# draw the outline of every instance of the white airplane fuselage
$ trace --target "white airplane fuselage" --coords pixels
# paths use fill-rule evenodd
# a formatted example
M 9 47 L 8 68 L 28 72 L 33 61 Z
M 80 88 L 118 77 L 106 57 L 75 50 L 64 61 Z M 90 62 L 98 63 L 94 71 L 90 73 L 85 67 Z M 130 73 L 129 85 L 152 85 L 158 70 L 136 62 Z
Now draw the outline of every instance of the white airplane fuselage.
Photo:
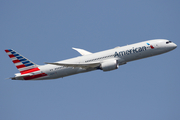
M 19 73 L 14 77 L 11 79 L 20 80 L 38 80 L 55 79 L 65 77 L 71 75 L 90 71 L 100 69 L 104 71 L 108 71 L 113 70 L 118 68 L 118 66 L 125 64 L 128 62 L 136 60 L 153 56 L 168 52 L 176 48 L 177 46 L 176 44 L 168 40 L 162 39 L 156 39 L 154 40 L 150 40 L 138 43 L 120 47 L 118 47 L 104 51 L 99 52 L 85 55 L 65 60 L 56 62 L 54 63 L 48 63 L 44 65 L 38 66 L 39 70 L 34 72 L 30 72 L 26 74 Z

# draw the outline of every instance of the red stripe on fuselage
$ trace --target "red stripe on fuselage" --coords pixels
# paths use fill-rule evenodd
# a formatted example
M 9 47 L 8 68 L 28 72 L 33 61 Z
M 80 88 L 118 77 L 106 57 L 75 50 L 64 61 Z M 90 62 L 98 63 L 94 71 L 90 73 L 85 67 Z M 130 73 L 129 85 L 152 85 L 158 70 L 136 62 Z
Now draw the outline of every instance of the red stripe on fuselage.
M 20 71 L 21 74 L 25 74 L 37 71 L 41 70 L 37 67 L 36 68 L 28 69 L 29 70 Z
M 28 80 L 35 79 L 41 77 L 47 76 L 47 74 L 43 73 L 35 75 L 32 76 L 24 77 L 24 80 Z

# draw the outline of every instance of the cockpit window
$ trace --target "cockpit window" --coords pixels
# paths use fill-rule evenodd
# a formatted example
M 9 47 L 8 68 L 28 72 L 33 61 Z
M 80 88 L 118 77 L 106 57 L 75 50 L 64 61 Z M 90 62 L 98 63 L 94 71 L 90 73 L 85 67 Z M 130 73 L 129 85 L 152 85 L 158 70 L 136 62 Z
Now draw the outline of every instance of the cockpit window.
M 172 41 L 168 41 L 168 42 L 165 43 L 167 44 L 172 43 Z

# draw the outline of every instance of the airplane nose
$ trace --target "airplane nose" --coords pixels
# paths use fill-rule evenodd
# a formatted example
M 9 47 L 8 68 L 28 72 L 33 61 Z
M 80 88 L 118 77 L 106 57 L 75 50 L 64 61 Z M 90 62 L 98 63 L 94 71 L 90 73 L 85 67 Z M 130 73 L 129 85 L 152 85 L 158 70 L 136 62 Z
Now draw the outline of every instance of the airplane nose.
M 172 50 L 176 48 L 178 46 L 174 43 L 172 43 L 170 47 Z
M 174 50 L 177 46 L 174 42 L 173 45 Z
M 170 41 L 171 42 L 166 42 L 166 47 L 168 51 L 174 50 L 177 46 L 176 44 Z

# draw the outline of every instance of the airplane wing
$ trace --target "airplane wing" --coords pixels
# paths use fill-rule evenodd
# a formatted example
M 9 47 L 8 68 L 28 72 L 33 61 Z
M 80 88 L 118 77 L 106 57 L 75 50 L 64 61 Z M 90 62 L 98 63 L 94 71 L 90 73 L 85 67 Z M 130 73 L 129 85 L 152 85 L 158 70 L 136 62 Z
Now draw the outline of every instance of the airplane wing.
M 77 51 L 82 55 L 84 56 L 85 55 L 93 54 L 90 52 L 82 49 L 76 48 L 71 48 Z
M 73 68 L 77 67 L 86 69 L 89 68 L 93 68 L 97 67 L 101 65 L 100 63 L 96 63 L 82 64 L 75 64 L 61 63 L 47 63 L 46 61 L 46 64 L 50 64 L 55 65 L 67 67 L 75 67 Z

